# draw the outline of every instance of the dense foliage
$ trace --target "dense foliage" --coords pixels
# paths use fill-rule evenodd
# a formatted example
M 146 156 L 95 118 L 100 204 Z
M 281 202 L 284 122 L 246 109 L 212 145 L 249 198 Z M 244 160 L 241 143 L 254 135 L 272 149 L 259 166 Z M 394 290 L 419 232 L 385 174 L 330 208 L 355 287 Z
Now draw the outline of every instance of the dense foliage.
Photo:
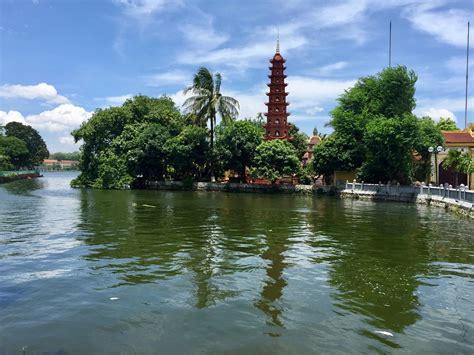
M 251 174 L 256 177 L 267 179 L 273 183 L 277 180 L 285 176 L 289 176 L 300 173 L 301 165 L 295 149 L 289 142 L 281 140 L 272 140 L 268 141 L 265 141 L 257 147 L 255 157 L 255 167 L 251 170 Z
M 448 117 L 449 118 L 440 118 L 440 119 L 435 126 L 441 130 L 450 131 L 457 130 L 459 129 L 456 124 L 452 119 Z
M 216 131 L 217 145 L 217 154 L 223 169 L 228 170 L 232 170 L 239 173 L 243 182 L 246 178 L 246 167 L 254 167 L 256 150 L 258 146 L 262 143 L 264 131 L 262 127 L 256 122 L 248 120 L 241 121 L 236 121 L 226 125 L 220 125 Z
M 29 126 L 16 122 L 11 122 L 0 129 L 0 170 L 7 170 L 25 168 L 31 168 L 40 164 L 49 154 L 47 147 L 43 139 L 35 129 Z
M 456 177 L 455 176 L 456 183 L 456 187 L 458 184 L 458 177 L 459 173 L 468 174 L 474 173 L 474 159 L 470 156 L 468 152 L 464 153 L 460 150 L 454 149 L 450 149 L 447 156 L 442 164 L 445 169 L 451 168 L 455 171 Z
M 80 158 L 80 152 L 79 152 L 75 151 L 77 152 L 58 152 L 50 154 L 50 159 L 63 160 L 74 160 L 78 161 Z
M 113 107 L 105 109 L 98 109 L 91 118 L 72 133 L 76 141 L 82 141 L 80 165 L 81 175 L 72 182 L 76 186 L 91 186 L 101 188 L 122 188 L 129 185 L 137 185 L 146 180 L 162 180 L 168 175 L 175 177 L 192 176 L 199 176 L 206 167 L 207 147 L 207 132 L 205 128 L 192 126 L 188 116 L 183 116 L 176 107 L 172 100 L 168 97 L 152 98 L 144 96 L 138 96 L 128 100 L 120 107 Z
M 358 178 L 367 182 L 392 181 L 407 183 L 418 177 L 424 180 L 429 169 L 427 150 L 428 146 L 442 144 L 442 137 L 439 129 L 431 119 L 418 119 L 411 113 L 415 107 L 415 84 L 417 80 L 415 73 L 401 66 L 386 69 L 374 76 L 364 77 L 358 80 L 354 87 L 344 93 L 338 100 L 338 106 L 331 112 L 332 118 L 330 125 L 334 128 L 334 132 L 315 147 L 313 165 L 317 174 L 332 175 L 335 170 L 349 171 L 356 170 Z M 417 163 L 415 156 L 420 158 Z

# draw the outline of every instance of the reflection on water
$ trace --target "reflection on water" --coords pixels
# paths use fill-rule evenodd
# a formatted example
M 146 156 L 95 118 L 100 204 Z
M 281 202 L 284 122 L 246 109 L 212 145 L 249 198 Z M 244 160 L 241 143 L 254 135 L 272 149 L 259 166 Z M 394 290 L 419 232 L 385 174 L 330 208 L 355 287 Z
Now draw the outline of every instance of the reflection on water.
M 390 351 L 401 348 L 408 352 L 473 352 L 473 305 L 469 296 L 474 290 L 473 242 L 474 226 L 471 221 L 421 206 L 293 196 L 176 192 L 72 190 L 67 186 L 73 174 L 48 174 L 42 179 L 0 185 L 0 352 L 18 352 L 24 345 L 33 352 L 98 353 L 123 352 L 153 353 L 158 346 L 164 352 L 210 352 L 281 353 Z M 391 332 L 392 337 L 375 331 Z

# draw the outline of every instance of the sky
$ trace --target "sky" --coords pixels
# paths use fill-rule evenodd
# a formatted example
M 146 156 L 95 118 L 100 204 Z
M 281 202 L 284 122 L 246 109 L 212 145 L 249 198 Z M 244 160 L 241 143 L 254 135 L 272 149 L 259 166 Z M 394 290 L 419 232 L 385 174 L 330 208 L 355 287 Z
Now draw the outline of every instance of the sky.
M 467 22 L 471 20 L 471 38 L 474 37 L 474 0 L 352 0 L 330 1 L 306 0 L 0 0 L 0 125 L 13 121 L 23 122 L 36 128 L 44 138 L 51 152 L 79 150 L 69 133 L 91 116 L 95 109 L 118 105 L 134 95 L 141 94 L 157 97 L 166 94 L 179 106 L 184 102 L 183 89 L 191 83 L 193 75 L 201 65 L 223 75 L 222 93 L 235 97 L 240 103 L 240 118 L 253 118 L 260 112 L 265 112 L 269 60 L 275 53 L 276 38 L 279 30 L 281 53 L 286 58 L 290 121 L 309 135 L 315 127 L 326 134 L 332 130 L 327 124 L 338 97 L 361 77 L 376 74 L 388 65 L 388 28 L 392 20 L 392 65 L 404 65 L 418 74 L 415 114 L 419 116 L 448 117 L 455 119 L 460 127 L 464 127 L 464 108 Z M 470 80 L 468 120 L 473 121 L 474 86 Z M 473 77 L 474 57 L 470 65 Z

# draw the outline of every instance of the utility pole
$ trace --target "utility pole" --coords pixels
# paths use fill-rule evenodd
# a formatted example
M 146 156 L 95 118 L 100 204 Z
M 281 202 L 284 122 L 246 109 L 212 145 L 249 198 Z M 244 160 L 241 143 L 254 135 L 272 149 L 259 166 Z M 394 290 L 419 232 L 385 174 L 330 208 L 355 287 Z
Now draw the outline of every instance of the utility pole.
M 467 44 L 466 63 L 466 73 L 465 92 L 465 128 L 467 128 L 467 117 L 468 97 L 468 87 L 469 67 L 469 38 L 470 26 L 470 22 L 468 22 L 467 39 Z

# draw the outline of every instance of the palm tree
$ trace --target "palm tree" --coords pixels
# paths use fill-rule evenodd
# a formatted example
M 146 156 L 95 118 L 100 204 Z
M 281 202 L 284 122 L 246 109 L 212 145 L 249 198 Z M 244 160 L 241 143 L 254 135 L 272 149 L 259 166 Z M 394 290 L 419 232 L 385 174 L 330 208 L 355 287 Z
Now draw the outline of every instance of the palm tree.
M 214 148 L 214 128 L 216 124 L 217 115 L 220 116 L 224 124 L 232 122 L 238 114 L 239 104 L 237 100 L 231 97 L 222 95 L 220 91 L 221 87 L 222 78 L 219 72 L 213 75 L 206 67 L 201 67 L 195 75 L 193 79 L 193 85 L 184 90 L 185 95 L 191 92 L 194 95 L 185 100 L 183 105 L 185 110 L 193 114 L 195 123 L 200 126 L 207 125 L 208 120 L 210 123 L 211 161 L 211 178 L 214 182 L 214 176 L 212 167 L 212 163 Z

